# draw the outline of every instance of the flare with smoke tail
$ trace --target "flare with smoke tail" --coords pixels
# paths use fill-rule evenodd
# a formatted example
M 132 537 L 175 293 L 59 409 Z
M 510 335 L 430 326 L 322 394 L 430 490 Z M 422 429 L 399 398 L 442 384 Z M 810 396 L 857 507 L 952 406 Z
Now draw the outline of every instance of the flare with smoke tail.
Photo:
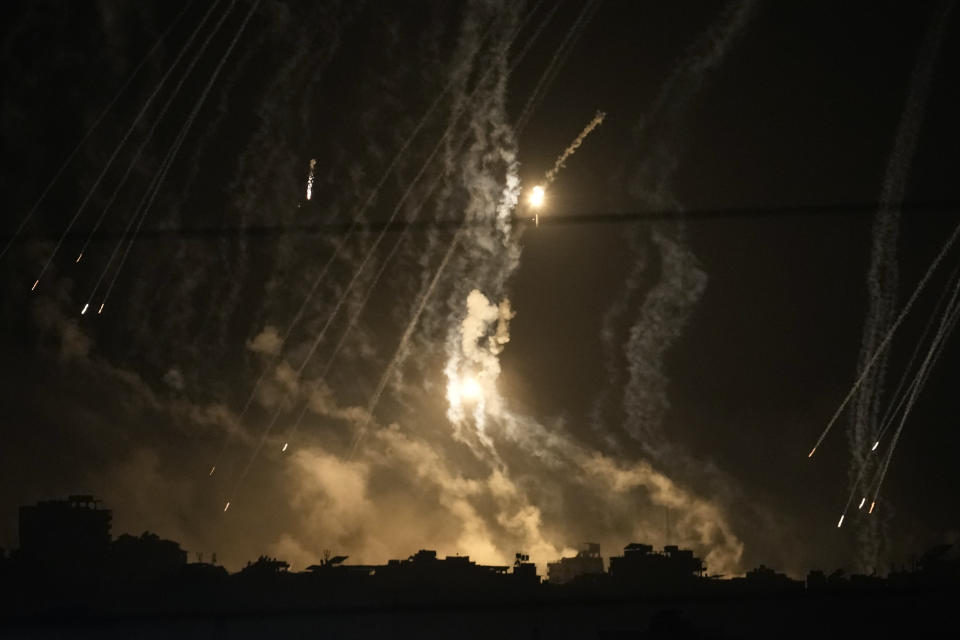
M 316 159 L 311 159 L 309 165 L 309 170 L 307 182 L 306 187 L 306 200 L 311 200 L 312 196 L 313 187 L 314 181 L 314 175 L 316 163 Z

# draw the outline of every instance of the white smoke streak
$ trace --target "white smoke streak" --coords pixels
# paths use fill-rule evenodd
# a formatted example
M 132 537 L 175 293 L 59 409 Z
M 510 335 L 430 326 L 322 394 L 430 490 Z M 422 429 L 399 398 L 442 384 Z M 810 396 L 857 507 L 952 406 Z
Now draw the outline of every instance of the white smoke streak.
M 624 391 L 623 404 L 626 415 L 625 430 L 640 442 L 649 454 L 659 456 L 666 452 L 660 426 L 669 404 L 667 397 L 667 379 L 663 371 L 665 355 L 682 334 L 693 308 L 705 289 L 706 275 L 687 246 L 685 224 L 680 222 L 655 225 L 652 235 L 653 244 L 659 250 L 660 266 L 659 280 L 645 297 L 630 328 L 624 348 L 628 377 Z M 679 207 L 671 194 L 671 182 L 678 160 L 672 146 L 672 130 L 679 125 L 680 117 L 703 84 L 707 72 L 721 63 L 751 17 L 755 2 L 745 0 L 730 5 L 689 56 L 680 63 L 663 86 L 650 113 L 641 124 L 641 133 L 657 142 L 644 144 L 644 151 L 649 154 L 638 168 L 630 188 L 636 197 L 655 208 L 671 205 Z M 643 275 L 635 269 L 626 283 L 626 291 L 638 291 L 638 283 L 632 279 Z
M 604 112 L 598 110 L 593 118 L 585 127 L 577 137 L 557 159 L 553 167 L 549 170 L 545 176 L 545 181 L 548 186 L 555 180 L 556 176 L 565 165 L 566 160 L 575 153 L 587 136 L 597 127 L 602 123 L 606 115 Z
M 505 299 L 498 305 L 492 304 L 479 290 L 473 289 L 467 297 L 466 304 L 467 312 L 460 325 L 460 349 L 449 356 L 444 372 L 447 379 L 448 418 L 454 425 L 458 434 L 466 419 L 466 405 L 474 402 L 473 420 L 478 433 L 483 437 L 487 412 L 497 415 L 503 410 L 503 401 L 496 389 L 496 381 L 501 372 L 499 357 L 509 339 L 509 322 L 515 315 L 510 306 L 509 300 Z M 464 397 L 464 386 L 469 379 L 479 386 L 478 398 Z
M 880 199 L 881 205 L 874 220 L 870 265 L 867 278 L 869 302 L 858 361 L 858 371 L 863 371 L 875 353 L 886 331 L 894 321 L 898 282 L 897 248 L 901 209 L 922 125 L 939 51 L 948 19 L 953 6 L 953 2 L 940 4 L 931 19 L 911 75 L 908 95 L 888 160 Z M 859 394 L 855 400 L 847 434 L 850 456 L 849 483 L 856 486 L 872 460 L 867 449 L 876 438 L 880 428 L 889 351 L 883 350 L 864 377 Z M 876 568 L 881 561 L 880 555 L 883 544 L 876 519 L 858 520 L 858 534 L 861 543 L 858 547 L 860 569 L 867 571 Z

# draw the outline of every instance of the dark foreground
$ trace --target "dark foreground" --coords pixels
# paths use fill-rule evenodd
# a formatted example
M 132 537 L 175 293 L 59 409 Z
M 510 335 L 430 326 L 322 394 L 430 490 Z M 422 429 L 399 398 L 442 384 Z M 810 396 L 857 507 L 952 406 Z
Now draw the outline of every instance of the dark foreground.
M 313 638 L 478 638 L 503 640 L 517 638 L 675 638 L 848 637 L 951 637 L 956 630 L 956 609 L 960 603 L 960 589 L 889 592 L 839 592 L 722 596 L 635 597 L 601 601 L 566 597 L 516 603 L 420 605 L 408 604 L 284 610 L 274 602 L 270 610 L 249 604 L 241 610 L 204 611 L 200 602 L 190 611 L 171 611 L 163 613 L 60 610 L 24 615 L 9 611 L 0 626 L 0 636 L 7 638 L 241 638 L 280 637 Z

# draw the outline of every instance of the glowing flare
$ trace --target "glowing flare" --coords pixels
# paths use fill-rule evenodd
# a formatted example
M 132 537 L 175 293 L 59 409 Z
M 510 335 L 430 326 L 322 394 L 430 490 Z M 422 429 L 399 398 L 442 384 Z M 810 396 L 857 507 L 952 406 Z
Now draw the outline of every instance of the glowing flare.
M 86 303 L 83 308 L 81 312 L 81 315 L 84 315 L 87 311 L 89 307 L 89 303 Z
M 216 466 L 214 464 L 211 468 L 209 473 L 208 476 L 212 476 L 214 474 Z
M 282 448 L 282 452 L 284 452 L 286 451 L 288 447 L 288 443 L 284 443 L 283 447 Z
M 83 256 L 83 253 L 82 250 L 76 259 L 75 263 L 79 263 L 79 262 Z
M 842 514 L 838 523 L 837 528 L 840 528 L 842 525 L 845 515 L 845 513 L 843 516 Z
M 467 377 L 463 382 L 460 389 L 462 397 L 463 397 L 467 400 L 476 400 L 481 394 L 481 388 L 475 379 L 471 377 Z
M 810 452 L 809 451 L 808 458 L 812 458 L 816 450 L 816 447 L 814 447 Z
M 869 509 L 868 514 L 872 514 L 872 513 L 874 509 L 875 503 L 876 502 L 872 501 Z
M 310 167 L 306 190 L 306 199 L 310 200 L 312 196 L 312 189 L 314 181 L 314 171 L 316 163 L 316 159 L 311 159 L 309 167 Z
M 35 290 L 39 283 L 39 279 L 37 279 L 31 288 L 31 291 Z
M 862 507 L 864 506 L 866 498 L 864 497 L 863 497 L 858 507 L 858 510 L 863 508 Z
M 98 316 L 100 313 L 101 315 L 104 308 L 105 304 L 105 303 L 102 303 L 99 308 L 98 311 Z
M 229 508 L 230 504 L 229 500 L 224 507 L 224 512 L 226 512 Z
M 877 448 L 879 444 L 879 440 L 877 441 L 876 441 L 871 450 L 871 451 L 875 451 Z
M 545 198 L 545 192 L 543 187 L 537 184 L 532 190 L 529 196 L 529 202 L 531 206 L 538 208 L 542 206 L 544 202 Z

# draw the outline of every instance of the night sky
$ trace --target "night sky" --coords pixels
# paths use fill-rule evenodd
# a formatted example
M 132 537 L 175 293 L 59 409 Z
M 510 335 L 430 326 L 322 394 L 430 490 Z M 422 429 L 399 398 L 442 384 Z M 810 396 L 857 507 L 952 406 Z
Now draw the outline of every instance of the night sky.
M 427 548 L 499 565 L 526 551 L 540 567 L 592 540 L 609 556 L 632 541 L 693 547 L 713 573 L 737 574 L 763 563 L 798 576 L 813 568 L 884 572 L 936 543 L 960 539 L 957 471 L 960 351 L 949 335 L 902 431 L 873 516 L 849 508 L 843 528 L 836 526 L 862 459 L 928 322 L 939 327 L 938 298 L 953 289 L 960 248 L 950 248 L 858 393 L 811 460 L 806 456 L 957 224 L 960 44 L 952 4 L 891 2 L 343 2 L 103 2 L 8 2 L 1 8 L 4 215 L 0 221 L 0 404 L 2 411 L 0 547 L 17 547 L 16 506 L 79 492 L 93 493 L 114 510 L 114 533 L 152 531 L 236 568 L 266 552 L 303 569 L 330 549 L 354 562 L 379 563 Z M 599 110 L 607 114 L 555 176 L 535 227 L 527 195 Z

